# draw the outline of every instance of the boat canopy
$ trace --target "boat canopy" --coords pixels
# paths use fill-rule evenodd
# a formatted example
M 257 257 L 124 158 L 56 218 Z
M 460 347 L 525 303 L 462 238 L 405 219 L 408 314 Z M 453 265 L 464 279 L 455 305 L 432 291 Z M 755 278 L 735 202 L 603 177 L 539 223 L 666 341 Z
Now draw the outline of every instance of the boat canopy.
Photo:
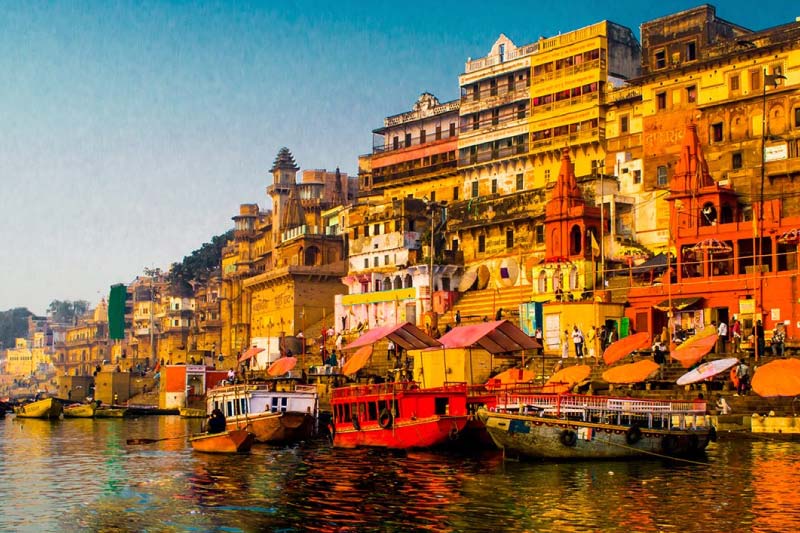
M 440 346 L 439 342 L 427 334 L 411 323 L 406 323 L 374 328 L 363 335 L 343 348 L 343 350 L 353 350 L 382 340 L 387 339 L 406 350 L 421 349 Z
M 454 328 L 438 340 L 446 348 L 467 348 L 477 346 L 492 354 L 512 352 L 539 348 L 541 345 L 508 320 L 501 320 L 468 325 Z

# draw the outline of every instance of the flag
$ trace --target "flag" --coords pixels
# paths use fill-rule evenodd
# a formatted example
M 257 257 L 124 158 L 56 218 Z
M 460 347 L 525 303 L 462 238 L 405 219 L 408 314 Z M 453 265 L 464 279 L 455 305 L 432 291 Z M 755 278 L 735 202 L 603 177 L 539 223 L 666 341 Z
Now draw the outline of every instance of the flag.
M 592 256 L 593 257 L 598 257 L 600 254 L 600 248 L 598 243 L 593 233 L 590 233 L 591 242 Z

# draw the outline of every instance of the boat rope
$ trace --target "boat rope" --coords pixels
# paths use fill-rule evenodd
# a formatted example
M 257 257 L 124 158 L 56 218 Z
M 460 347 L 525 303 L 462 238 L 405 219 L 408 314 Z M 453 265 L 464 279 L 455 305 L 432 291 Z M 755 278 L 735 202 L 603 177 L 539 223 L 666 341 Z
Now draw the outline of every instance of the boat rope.
M 605 444 L 609 444 L 640 453 L 668 460 L 703 466 L 717 466 L 712 463 L 688 459 L 680 457 L 672 456 L 650 451 L 600 438 L 595 439 Z M 753 469 L 726 465 L 726 468 L 746 472 L 751 472 Z

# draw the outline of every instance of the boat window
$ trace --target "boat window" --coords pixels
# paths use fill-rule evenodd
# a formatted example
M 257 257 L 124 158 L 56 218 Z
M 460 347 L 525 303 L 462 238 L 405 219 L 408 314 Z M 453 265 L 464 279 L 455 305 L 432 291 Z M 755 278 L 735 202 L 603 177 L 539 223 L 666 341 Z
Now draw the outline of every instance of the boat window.
M 445 397 L 441 398 L 435 398 L 435 413 L 433 414 L 440 415 L 444 415 L 449 414 L 449 398 Z
M 226 404 L 225 412 L 226 416 L 233 416 L 234 414 L 233 402 L 231 401 L 227 401 Z
M 241 398 L 240 401 L 240 405 L 241 413 L 246 414 L 248 413 L 248 407 L 246 398 Z
M 378 409 L 377 408 L 377 403 L 371 402 L 367 404 L 368 412 L 367 416 L 367 420 L 377 420 Z
M 350 404 L 345 404 L 341 406 L 340 407 L 340 421 L 347 421 L 351 420 L 352 416 L 351 415 Z

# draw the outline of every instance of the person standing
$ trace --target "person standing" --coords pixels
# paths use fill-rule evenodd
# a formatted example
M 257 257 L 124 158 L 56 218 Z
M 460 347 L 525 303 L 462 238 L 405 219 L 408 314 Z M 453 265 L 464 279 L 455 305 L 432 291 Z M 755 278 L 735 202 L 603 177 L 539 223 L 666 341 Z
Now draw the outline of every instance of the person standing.
M 765 334 L 763 326 L 761 320 L 757 320 L 753 328 L 753 333 L 752 333 L 756 346 L 757 351 L 756 355 L 758 361 L 758 357 L 763 357 L 765 353 Z
M 740 363 L 737 369 L 736 375 L 738 379 L 737 390 L 737 394 L 742 395 L 746 393 L 749 387 L 749 369 L 748 365 L 743 361 L 745 360 L 740 360 Z
M 734 321 L 731 326 L 730 331 L 732 339 L 732 350 L 734 354 L 738 354 L 740 352 L 741 334 L 741 324 L 738 319 L 734 319 Z
M 572 334 L 572 338 L 575 348 L 576 358 L 581 359 L 583 358 L 583 353 L 584 337 L 582 332 L 577 325 L 574 325 Z
M 568 358 L 569 354 L 569 346 L 570 338 L 568 330 L 564 330 L 563 334 L 561 338 L 562 359 Z
M 594 358 L 596 363 L 597 353 L 597 331 L 595 326 L 593 325 L 588 331 L 586 335 L 586 346 L 589 358 Z
M 455 322 L 456 326 L 460 326 L 461 322 L 461 317 L 460 310 L 456 310 L 455 317 Z
M 772 338 L 771 343 L 771 347 L 773 356 L 782 357 L 784 356 L 785 338 L 785 329 L 783 324 L 778 323 L 774 329 Z
M 543 334 L 541 328 L 536 327 L 535 331 L 534 336 L 536 340 L 539 344 L 539 348 L 537 349 L 538 355 L 543 355 Z
M 719 324 L 717 328 L 718 339 L 719 349 L 719 353 L 726 353 L 726 343 L 728 335 L 728 326 L 724 320 L 720 320 Z

